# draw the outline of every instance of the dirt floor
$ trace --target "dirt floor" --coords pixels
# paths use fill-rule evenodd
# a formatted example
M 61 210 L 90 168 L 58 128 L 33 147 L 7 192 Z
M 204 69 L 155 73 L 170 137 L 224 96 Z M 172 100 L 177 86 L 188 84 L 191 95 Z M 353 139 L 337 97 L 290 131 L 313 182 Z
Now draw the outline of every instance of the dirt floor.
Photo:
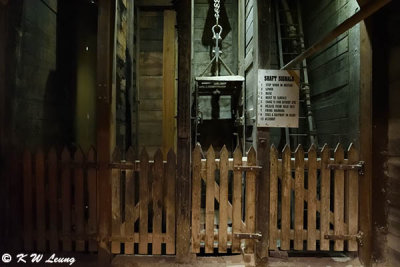
M 241 267 L 254 266 L 254 262 L 252 258 L 249 262 L 245 262 L 242 255 L 213 257 L 198 257 L 188 264 L 177 264 L 175 261 L 175 257 L 165 256 L 158 257 L 152 256 L 127 256 L 121 255 L 114 258 L 112 265 L 114 267 L 159 267 L 157 266 L 166 267 L 170 267 L 174 266 L 181 267 L 197 266 L 212 267 L 222 266 L 233 267 Z M 324 257 L 320 258 L 314 257 L 290 257 L 286 259 L 272 258 L 269 259 L 269 266 L 307 267 L 338 266 L 351 267 L 362 266 L 358 259 L 352 259 L 348 257 Z

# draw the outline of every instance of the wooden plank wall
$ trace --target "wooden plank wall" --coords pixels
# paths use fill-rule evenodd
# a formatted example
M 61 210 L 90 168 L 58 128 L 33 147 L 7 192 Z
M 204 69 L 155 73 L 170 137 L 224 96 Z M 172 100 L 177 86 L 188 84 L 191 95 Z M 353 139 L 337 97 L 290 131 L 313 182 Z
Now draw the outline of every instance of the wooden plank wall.
M 162 130 L 163 108 L 163 35 L 164 13 L 161 11 L 147 11 L 139 10 L 138 21 L 139 64 L 138 75 L 139 75 L 138 84 L 139 115 L 138 122 L 138 148 L 140 152 L 145 147 L 150 155 L 154 155 L 155 151 L 162 146 Z
M 323 50 L 312 57 L 308 59 L 308 66 L 311 89 L 313 112 L 315 119 L 319 142 L 321 144 L 327 143 L 332 146 L 339 142 L 346 146 L 351 142 L 358 142 L 359 85 L 359 26 L 355 26 L 350 30 L 341 35 Z M 321 0 L 309 0 L 302 1 L 303 13 L 303 23 L 307 48 L 320 39 L 331 30 L 356 12 L 358 5 L 356 0 L 343 0 L 337 1 Z
M 162 131 L 163 137 L 163 152 L 166 157 L 169 148 L 175 148 L 176 141 L 176 121 L 175 117 L 176 113 L 176 63 L 176 12 L 172 10 L 165 10 L 164 15 L 163 60 L 163 127 Z

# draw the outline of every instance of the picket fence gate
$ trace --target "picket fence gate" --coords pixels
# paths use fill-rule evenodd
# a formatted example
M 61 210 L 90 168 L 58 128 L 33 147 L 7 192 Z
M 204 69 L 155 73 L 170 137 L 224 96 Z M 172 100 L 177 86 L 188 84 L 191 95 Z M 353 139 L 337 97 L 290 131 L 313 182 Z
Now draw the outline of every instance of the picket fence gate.
M 154 255 L 167 254 L 175 254 L 175 193 L 176 171 L 176 156 L 172 149 L 168 152 L 166 161 L 163 160 L 163 153 L 158 149 L 154 156 L 154 160 L 149 160 L 149 156 L 145 148 L 140 155 L 140 160 L 135 160 L 134 156 L 135 154 L 132 149 L 128 150 L 126 160 L 121 160 L 121 153 L 117 148 L 113 156 L 111 185 L 112 195 L 112 219 L 111 252 L 114 254 L 150 254 Z
M 228 158 L 228 151 L 225 146 L 221 150 L 219 159 L 215 159 L 215 151 L 211 145 L 206 154 L 206 159 L 202 159 L 203 153 L 199 144 L 197 145 L 192 155 L 192 252 L 199 253 L 201 246 L 205 248 L 204 253 L 213 253 L 216 247 L 219 253 L 226 253 L 228 248 L 234 253 L 241 252 L 241 244 L 239 239 L 235 238 L 235 234 L 244 233 L 255 233 L 256 193 L 256 173 L 260 168 L 256 164 L 257 153 L 253 147 L 249 150 L 247 158 L 242 158 L 242 153 L 238 147 L 234 152 L 232 158 Z M 253 241 L 247 241 L 246 252 L 253 253 Z
M 283 151 L 281 160 L 277 149 L 272 145 L 270 152 L 270 209 L 269 250 L 279 249 L 284 250 L 305 250 L 314 251 L 318 249 L 322 251 L 332 250 L 337 251 L 357 251 L 359 238 L 358 233 L 358 186 L 359 172 L 357 168 L 348 168 L 344 166 L 359 164 L 359 155 L 353 144 L 349 146 L 347 159 L 345 159 L 343 146 L 339 143 L 334 151 L 334 158 L 330 157 L 331 151 L 327 144 L 323 147 L 319 157 L 317 157 L 317 149 L 312 145 L 308 151 L 308 158 L 305 158 L 305 153 L 301 144 L 294 152 L 295 156 L 291 158 L 291 150 L 286 146 Z

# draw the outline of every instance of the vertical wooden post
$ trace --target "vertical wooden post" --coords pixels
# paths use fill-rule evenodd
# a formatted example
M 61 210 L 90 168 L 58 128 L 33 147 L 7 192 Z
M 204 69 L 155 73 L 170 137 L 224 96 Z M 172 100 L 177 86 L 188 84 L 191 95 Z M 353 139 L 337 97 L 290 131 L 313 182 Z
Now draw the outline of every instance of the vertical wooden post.
M 256 231 L 262 234 L 260 242 L 256 243 L 256 256 L 255 258 L 257 266 L 266 266 L 268 259 L 269 235 L 269 228 L 270 186 L 270 159 L 270 143 L 269 128 L 257 128 L 257 146 L 258 164 L 263 168 L 258 177 L 257 194 L 256 223 Z M 258 0 L 255 24 L 255 34 L 257 45 L 258 54 L 255 59 L 257 63 L 256 66 L 260 69 L 269 67 L 270 61 L 270 35 L 272 34 L 270 21 L 271 19 L 271 0 Z M 254 84 L 258 84 L 257 80 Z
M 97 41 L 98 45 L 97 50 L 97 97 L 96 101 L 97 133 L 97 148 L 99 169 L 98 170 L 98 235 L 99 239 L 98 254 L 98 266 L 108 266 L 111 260 L 110 245 L 109 239 L 111 230 L 111 171 L 108 167 L 111 158 L 112 144 L 111 136 L 112 92 L 112 62 L 113 50 L 114 19 L 115 1 L 103 0 L 98 0 L 98 30 Z
M 360 229 L 364 234 L 364 244 L 360 248 L 360 258 L 363 264 L 367 266 L 371 265 L 372 241 L 372 156 L 372 110 L 371 106 L 372 100 L 372 50 L 370 37 L 364 22 L 361 22 L 360 27 L 360 121 L 360 159 L 365 162 L 365 173 L 361 180 L 360 178 L 359 191 L 360 195 L 359 202 L 359 215 Z
M 167 10 L 164 13 L 164 26 L 163 49 L 163 134 L 162 132 L 163 140 L 163 152 L 165 159 L 170 148 L 174 149 L 175 145 L 175 72 L 175 33 L 176 15 L 175 11 Z
M 178 32 L 178 119 L 177 123 L 178 131 L 177 154 L 177 171 L 176 204 L 177 228 L 179 232 L 176 239 L 176 256 L 178 262 L 189 262 L 191 258 L 190 253 L 190 208 L 191 190 L 190 167 L 191 144 L 190 111 L 191 79 L 191 34 L 192 20 L 191 16 L 192 10 L 192 1 L 189 0 L 185 1 L 176 1 Z

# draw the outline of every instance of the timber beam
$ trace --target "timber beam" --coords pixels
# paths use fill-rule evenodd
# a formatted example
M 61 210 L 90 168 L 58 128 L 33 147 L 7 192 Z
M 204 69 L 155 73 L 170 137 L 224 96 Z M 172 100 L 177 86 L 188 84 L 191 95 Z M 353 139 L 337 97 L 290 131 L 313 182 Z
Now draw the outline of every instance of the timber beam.
M 391 0 L 374 0 L 376 1 L 371 1 L 364 5 L 359 11 L 339 25 L 331 31 L 323 38 L 312 45 L 301 54 L 299 55 L 284 66 L 280 69 L 291 69 L 301 62 L 305 59 L 313 55 L 318 52 L 324 48 L 332 41 L 340 35 L 348 30 L 354 26 L 358 23 L 367 18 L 376 12 L 387 4 L 391 2 Z

